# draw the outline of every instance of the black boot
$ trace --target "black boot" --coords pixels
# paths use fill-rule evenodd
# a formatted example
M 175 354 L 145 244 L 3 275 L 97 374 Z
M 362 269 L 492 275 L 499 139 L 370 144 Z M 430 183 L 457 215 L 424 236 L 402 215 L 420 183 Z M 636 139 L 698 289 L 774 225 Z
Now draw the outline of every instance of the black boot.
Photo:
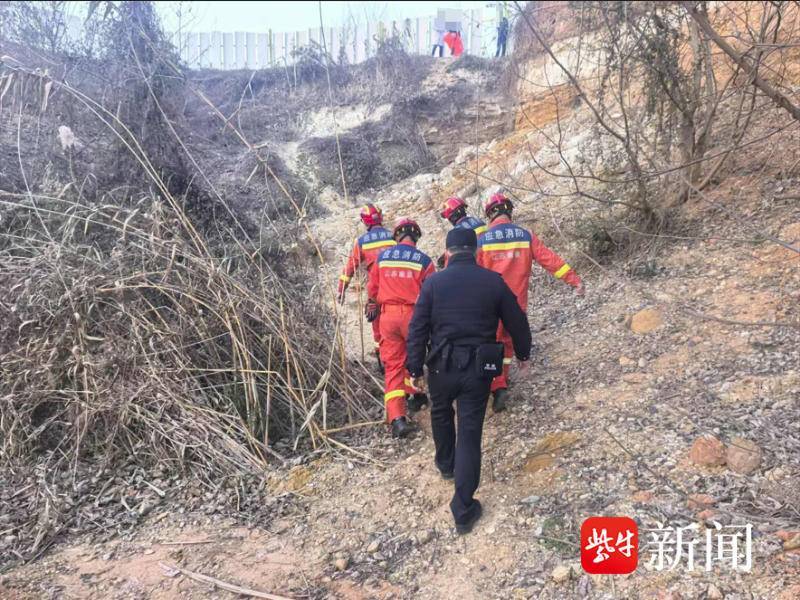
M 482 506 L 478 500 L 474 500 L 476 506 L 475 511 L 471 519 L 467 522 L 463 524 L 456 524 L 456 530 L 459 535 L 463 535 L 471 532 L 475 524 L 480 518 L 482 515 Z
M 412 429 L 404 415 L 393 420 L 391 424 L 392 437 L 397 438 L 405 438 L 411 433 Z
M 492 408 L 494 413 L 498 413 L 506 410 L 506 402 L 508 394 L 507 389 L 502 388 L 495 391 L 493 395 L 493 401 Z
M 377 367 L 380 374 L 383 375 L 385 374 L 385 369 L 380 357 L 380 353 L 379 349 L 375 349 L 375 354 L 377 363 Z
M 407 407 L 410 412 L 414 413 L 420 411 L 423 407 L 428 406 L 429 401 L 427 395 L 423 393 L 416 393 L 407 399 Z

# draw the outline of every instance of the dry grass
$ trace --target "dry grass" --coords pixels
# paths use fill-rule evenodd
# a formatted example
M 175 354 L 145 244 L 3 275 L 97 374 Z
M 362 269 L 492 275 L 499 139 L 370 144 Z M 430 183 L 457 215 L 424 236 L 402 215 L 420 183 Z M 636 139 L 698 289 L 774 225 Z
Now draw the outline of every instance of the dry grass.
M 208 201 L 221 218 L 203 216 L 194 197 L 177 197 L 134 129 L 89 94 L 40 72 L 12 65 L 0 73 L 0 90 L 10 81 L 5 102 L 17 110 L 3 114 L 6 129 L 16 121 L 16 149 L 21 178 L 0 185 L 0 325 L 0 480 L 17 482 L 20 474 L 39 472 L 37 498 L 56 498 L 57 481 L 85 464 L 100 464 L 104 469 L 128 463 L 192 472 L 204 479 L 263 473 L 269 463 L 281 464 L 288 454 L 326 448 L 350 449 L 328 431 L 356 422 L 372 422 L 383 414 L 373 379 L 361 366 L 345 360 L 332 290 L 316 288 L 308 275 L 318 268 L 321 255 L 314 256 L 304 213 L 265 161 L 260 167 L 285 192 L 298 220 L 272 221 L 265 204 L 259 231 L 281 233 L 257 236 L 221 196 Z M 74 180 L 56 190 L 47 172 L 25 172 L 30 131 L 44 121 L 54 130 L 52 116 L 40 99 L 56 92 L 60 100 L 94 120 L 140 170 L 141 186 L 103 191 L 88 198 Z M 69 523 L 78 506 L 36 502 L 35 511 L 22 517 L 9 509 L 19 521 L 3 524 L 3 531 L 26 541 L 13 552 L 29 560 Z M 165 129 L 190 156 L 176 128 Z M 56 149 L 40 147 L 39 153 L 53 160 Z M 18 503 L 15 494 L 2 494 L 0 500 Z

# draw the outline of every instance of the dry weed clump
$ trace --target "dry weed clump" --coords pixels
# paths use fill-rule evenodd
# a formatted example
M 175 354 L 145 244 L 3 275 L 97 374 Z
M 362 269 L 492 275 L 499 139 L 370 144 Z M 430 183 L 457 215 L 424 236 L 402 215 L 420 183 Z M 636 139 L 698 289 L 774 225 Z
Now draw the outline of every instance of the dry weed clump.
M 3 512 L 14 518 L 2 526 L 21 542 L 15 556 L 29 559 L 70 522 L 88 496 L 81 492 L 74 503 L 55 502 L 64 495 L 55 488 L 90 463 L 110 472 L 127 463 L 172 473 L 185 472 L 209 481 L 263 473 L 270 462 L 279 466 L 292 451 L 345 446 L 326 431 L 344 423 L 379 418 L 381 410 L 368 376 L 356 372 L 363 367 L 346 363 L 339 344 L 335 317 L 314 298 L 322 292 L 280 277 L 275 250 L 268 254 L 244 243 L 221 256 L 212 255 L 179 211 L 157 198 L 144 197 L 129 206 L 80 204 L 71 199 L 0 191 L 0 285 L 4 290 L 0 305 L 0 481 L 28 481 L 26 474 L 40 473 L 22 497 L 0 495 Z M 14 507 L 35 496 L 28 512 L 18 514 Z M 302 261 L 284 253 L 283 261 Z
M 145 443 L 152 458 L 224 471 L 257 469 L 276 453 L 269 444 L 277 438 L 288 438 L 304 447 L 325 444 L 325 428 L 349 416 L 366 418 L 371 390 L 345 368 L 329 313 L 310 297 L 320 293 L 281 278 L 271 256 L 245 244 L 223 256 L 214 256 L 187 220 L 166 203 L 148 196 L 127 207 L 112 204 L 88 206 L 63 198 L 0 192 L 3 229 L 0 233 L 0 283 L 6 291 L 0 303 L 0 455 L 4 461 L 23 459 L 44 450 L 59 450 L 69 462 L 95 454 L 114 459 Z
M 328 448 L 350 451 L 333 430 L 343 425 L 379 419 L 383 411 L 374 381 L 361 366 L 345 359 L 332 290 L 316 287 L 314 273 L 322 258 L 304 223 L 304 214 L 268 158 L 257 170 L 285 195 L 279 201 L 295 208 L 275 223 L 276 198 L 264 197 L 261 208 L 214 192 L 213 173 L 203 171 L 179 130 L 184 125 L 151 87 L 150 123 L 159 128 L 155 145 L 129 106 L 108 108 L 92 94 L 39 70 L 11 64 L 0 70 L 0 86 L 6 92 L 0 119 L 0 155 L 7 157 L 0 182 L 0 336 L 0 548 L 0 561 L 35 558 L 63 530 L 78 523 L 97 528 L 95 514 L 111 494 L 115 505 L 125 505 L 125 491 L 109 492 L 104 487 L 121 468 L 177 473 L 208 482 L 262 475 L 270 464 L 282 465 L 289 455 Z M 66 149 L 49 141 L 67 115 L 80 122 L 83 147 Z M 124 163 L 126 171 L 118 187 L 95 175 Z M 78 518 L 89 503 L 93 510 Z

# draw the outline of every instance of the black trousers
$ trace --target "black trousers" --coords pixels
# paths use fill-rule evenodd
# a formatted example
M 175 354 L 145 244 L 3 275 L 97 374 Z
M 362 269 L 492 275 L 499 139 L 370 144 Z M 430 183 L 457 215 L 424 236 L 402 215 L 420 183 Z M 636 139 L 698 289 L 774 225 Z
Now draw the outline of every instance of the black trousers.
M 432 50 L 432 56 L 435 56 L 438 48 L 439 56 L 439 57 L 443 57 L 444 46 L 440 44 L 434 44 Z
M 503 56 L 504 57 L 506 56 L 506 52 L 507 40 L 503 38 L 497 39 L 497 47 L 495 57 Z
M 435 448 L 435 463 L 441 472 L 454 472 L 455 492 L 450 505 L 456 524 L 468 523 L 477 509 L 473 496 L 480 483 L 482 430 L 490 388 L 490 380 L 478 377 L 474 371 L 474 366 L 471 362 L 463 371 L 431 371 L 428 379 L 431 403 L 431 422 Z M 457 403 L 457 432 L 454 420 L 453 401 Z

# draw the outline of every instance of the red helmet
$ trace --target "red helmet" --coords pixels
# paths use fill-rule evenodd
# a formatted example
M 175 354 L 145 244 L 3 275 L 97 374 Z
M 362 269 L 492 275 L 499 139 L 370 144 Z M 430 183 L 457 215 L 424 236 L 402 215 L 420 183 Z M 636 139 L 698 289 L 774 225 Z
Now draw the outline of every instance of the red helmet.
M 374 226 L 382 224 L 382 210 L 370 203 L 368 203 L 361 207 L 360 216 L 363 223 L 368 227 Z
M 440 214 L 444 219 L 450 220 L 452 216 L 460 211 L 461 213 L 466 214 L 466 203 L 460 197 L 449 197 L 442 205 Z
M 401 217 L 395 222 L 393 230 L 393 238 L 398 241 L 407 235 L 411 235 L 415 242 L 415 243 L 423 236 L 420 228 L 416 221 L 407 217 Z
M 513 209 L 513 203 L 501 191 L 492 195 L 484 204 L 484 211 L 487 217 L 491 217 L 495 212 L 511 212 Z

